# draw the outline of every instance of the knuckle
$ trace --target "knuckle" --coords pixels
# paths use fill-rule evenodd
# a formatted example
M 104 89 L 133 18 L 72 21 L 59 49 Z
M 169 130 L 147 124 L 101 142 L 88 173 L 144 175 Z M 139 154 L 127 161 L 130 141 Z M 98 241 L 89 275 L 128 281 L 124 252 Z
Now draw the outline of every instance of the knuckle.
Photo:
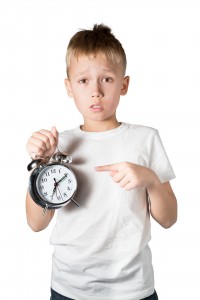
M 128 162 L 124 162 L 123 165 L 124 168 L 128 168 L 129 167 L 129 163 Z
M 45 153 L 42 149 L 39 149 L 36 153 L 37 155 L 42 157 L 43 155 L 44 157 L 44 153 Z
M 43 140 L 39 140 L 39 147 L 44 148 L 46 148 L 46 144 Z
M 45 144 L 48 144 L 49 142 L 49 137 L 48 136 L 44 136 L 43 140 Z
M 39 131 L 34 131 L 36 132 L 33 132 L 31 137 L 36 137 L 38 135 Z
M 55 139 L 53 139 L 51 145 L 53 147 L 57 146 L 57 140 Z
M 29 153 L 30 153 L 34 151 L 34 145 L 30 142 L 32 141 L 28 141 L 26 145 L 26 149 L 28 152 Z

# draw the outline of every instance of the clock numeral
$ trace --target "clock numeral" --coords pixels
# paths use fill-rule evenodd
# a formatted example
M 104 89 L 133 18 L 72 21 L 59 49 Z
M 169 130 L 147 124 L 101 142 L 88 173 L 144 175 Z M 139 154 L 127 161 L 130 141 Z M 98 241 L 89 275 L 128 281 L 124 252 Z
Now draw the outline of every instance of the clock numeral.
M 38 189 L 43 190 L 44 188 L 44 186 L 42 185 L 38 187 L 40 188 Z
M 46 176 L 50 176 L 50 173 L 48 172 L 45 173 Z
M 68 179 L 68 183 L 72 183 L 72 180 L 70 179 Z
M 61 196 L 57 196 L 57 199 L 60 200 L 62 199 Z
M 47 196 L 49 194 L 46 192 L 42 195 Z
M 67 190 L 70 191 L 72 189 L 69 187 L 67 187 Z
M 67 197 L 67 193 L 63 193 L 64 197 Z
M 47 178 L 43 178 L 41 179 L 42 183 L 47 182 Z
M 51 169 L 51 173 L 56 173 L 56 169 Z

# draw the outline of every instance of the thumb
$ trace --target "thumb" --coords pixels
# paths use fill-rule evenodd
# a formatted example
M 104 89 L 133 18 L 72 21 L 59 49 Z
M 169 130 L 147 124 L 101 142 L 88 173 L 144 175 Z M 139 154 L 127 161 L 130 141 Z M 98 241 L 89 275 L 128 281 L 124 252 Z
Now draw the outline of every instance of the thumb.
M 55 126 L 54 125 L 51 129 L 51 132 L 57 141 L 58 138 L 58 132 Z

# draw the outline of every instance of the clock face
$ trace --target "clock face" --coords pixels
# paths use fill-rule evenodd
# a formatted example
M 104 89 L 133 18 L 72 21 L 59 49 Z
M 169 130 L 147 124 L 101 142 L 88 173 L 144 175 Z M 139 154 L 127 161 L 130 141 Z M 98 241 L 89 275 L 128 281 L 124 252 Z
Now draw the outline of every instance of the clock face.
M 48 202 L 55 204 L 61 204 L 66 202 L 70 200 L 70 199 L 74 194 L 76 190 L 77 186 L 77 182 L 75 177 L 73 173 L 70 169 L 63 165 L 59 164 L 53 164 L 47 166 L 43 169 L 41 171 L 38 176 L 36 180 L 36 188 L 39 195 L 42 199 Z

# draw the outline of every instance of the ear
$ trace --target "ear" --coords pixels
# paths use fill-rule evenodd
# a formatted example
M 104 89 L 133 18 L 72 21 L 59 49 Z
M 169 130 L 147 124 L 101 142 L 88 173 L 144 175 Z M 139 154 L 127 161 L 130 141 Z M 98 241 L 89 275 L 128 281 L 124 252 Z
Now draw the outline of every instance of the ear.
M 64 81 L 68 96 L 71 98 L 73 98 L 73 94 L 70 82 L 68 78 L 67 77 Z
M 122 83 L 121 94 L 122 95 L 126 95 L 126 92 L 127 94 L 129 84 L 130 78 L 131 77 L 127 76 L 125 77 L 124 78 Z

